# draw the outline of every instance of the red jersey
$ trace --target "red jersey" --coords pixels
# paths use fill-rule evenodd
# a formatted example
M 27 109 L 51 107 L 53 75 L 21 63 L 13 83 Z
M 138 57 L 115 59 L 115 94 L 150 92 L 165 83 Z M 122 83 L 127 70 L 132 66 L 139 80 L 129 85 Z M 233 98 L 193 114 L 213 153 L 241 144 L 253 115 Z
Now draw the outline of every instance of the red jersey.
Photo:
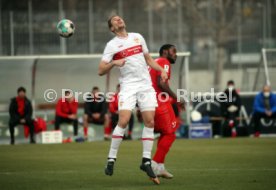
M 72 114 L 76 114 L 77 113 L 78 105 L 78 101 L 77 103 L 74 99 L 72 102 L 62 101 L 62 98 L 60 98 L 57 103 L 56 108 L 56 115 L 60 116 L 61 117 L 67 118 L 68 116 Z
M 160 105 L 160 103 L 164 103 L 163 101 L 161 102 L 159 98 L 160 95 L 159 94 L 163 92 L 158 86 L 158 77 L 161 76 L 161 72 L 153 69 L 149 68 L 149 70 L 152 82 L 152 85 L 156 92 L 158 105 Z M 171 66 L 169 60 L 165 58 L 161 57 L 154 60 L 167 72 L 168 78 L 166 82 L 168 84 L 170 78 L 171 70 Z M 169 98 L 168 100 L 165 102 L 169 102 Z
M 118 93 L 116 93 L 113 97 L 113 101 L 109 103 L 109 109 L 110 113 L 116 113 L 118 110 Z
M 24 116 L 25 104 L 25 98 L 16 97 L 16 101 L 18 106 L 18 109 L 17 110 L 20 116 Z

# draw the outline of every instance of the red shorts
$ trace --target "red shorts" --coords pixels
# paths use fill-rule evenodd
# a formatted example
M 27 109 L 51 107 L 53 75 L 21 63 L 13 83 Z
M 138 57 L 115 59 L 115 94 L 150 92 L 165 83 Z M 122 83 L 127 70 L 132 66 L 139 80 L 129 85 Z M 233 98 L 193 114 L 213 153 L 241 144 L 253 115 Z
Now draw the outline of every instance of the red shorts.
M 155 115 L 155 119 L 154 117 L 155 122 L 154 131 L 159 133 L 166 134 L 170 134 L 175 133 L 178 127 L 177 126 L 176 117 L 175 119 L 175 114 L 172 107 L 170 103 L 161 103 L 163 104 L 158 104 L 160 105 L 156 108 Z

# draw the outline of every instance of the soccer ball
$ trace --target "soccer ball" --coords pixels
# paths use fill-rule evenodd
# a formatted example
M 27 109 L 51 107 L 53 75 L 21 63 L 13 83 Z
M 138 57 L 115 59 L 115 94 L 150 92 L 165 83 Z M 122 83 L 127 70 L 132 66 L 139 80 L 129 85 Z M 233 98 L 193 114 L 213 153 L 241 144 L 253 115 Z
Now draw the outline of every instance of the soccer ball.
M 66 19 L 62 19 L 57 25 L 57 30 L 60 36 L 66 38 L 68 38 L 74 34 L 75 28 L 74 23 L 70 20 Z

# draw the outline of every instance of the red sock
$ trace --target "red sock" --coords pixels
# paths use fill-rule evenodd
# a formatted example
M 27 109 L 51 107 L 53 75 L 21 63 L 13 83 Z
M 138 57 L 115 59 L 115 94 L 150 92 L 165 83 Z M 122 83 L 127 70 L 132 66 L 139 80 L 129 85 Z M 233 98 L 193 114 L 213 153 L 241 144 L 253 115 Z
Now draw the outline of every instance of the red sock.
M 164 163 L 165 159 L 166 156 L 168 152 L 176 137 L 175 134 L 161 134 L 161 135 L 158 140 L 156 153 L 155 154 L 153 158 L 154 161 L 158 163 Z
M 28 138 L 29 134 L 29 127 L 25 125 L 24 126 L 24 137 L 27 138 Z
M 106 125 L 108 126 L 104 126 L 104 135 L 108 135 L 107 136 L 111 135 L 112 129 L 110 126 L 111 125 Z
M 84 136 L 87 137 L 88 135 L 88 127 L 83 127 L 84 132 Z

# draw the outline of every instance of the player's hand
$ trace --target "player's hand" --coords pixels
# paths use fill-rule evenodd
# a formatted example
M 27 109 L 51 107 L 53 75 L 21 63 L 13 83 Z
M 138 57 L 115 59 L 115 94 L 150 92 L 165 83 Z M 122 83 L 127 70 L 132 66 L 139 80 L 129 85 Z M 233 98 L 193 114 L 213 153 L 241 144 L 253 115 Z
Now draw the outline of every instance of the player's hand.
M 100 119 L 101 114 L 99 113 L 93 113 L 92 116 L 92 118 L 97 120 Z
M 161 74 L 161 78 L 163 82 L 167 82 L 166 81 L 168 78 L 168 76 L 165 70 L 162 70 Z
M 184 111 L 186 111 L 185 102 L 184 101 L 180 101 L 179 103 L 179 107 Z
M 26 120 L 25 119 L 20 119 L 20 123 L 24 123 L 22 124 L 26 123 Z
M 270 111 L 266 111 L 266 115 L 270 117 L 272 114 L 272 112 Z
M 118 60 L 113 60 L 112 63 L 116 66 L 121 67 L 125 65 L 126 60 L 125 59 L 122 59 Z
M 238 109 L 238 107 L 234 105 L 230 105 L 232 106 L 228 107 L 227 111 L 228 109 L 228 112 L 231 112 L 232 113 L 237 111 Z
M 67 117 L 70 119 L 76 119 L 78 117 L 74 114 L 72 114 Z

